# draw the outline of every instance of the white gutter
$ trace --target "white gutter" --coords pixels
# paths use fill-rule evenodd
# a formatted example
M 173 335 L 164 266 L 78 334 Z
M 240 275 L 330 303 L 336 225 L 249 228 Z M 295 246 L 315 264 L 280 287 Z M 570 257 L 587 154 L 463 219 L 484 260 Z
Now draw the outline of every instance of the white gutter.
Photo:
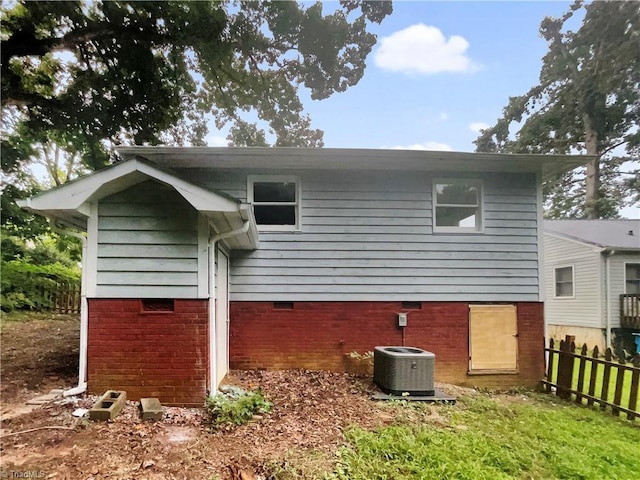
M 612 344 L 611 343 L 611 294 L 610 287 L 611 283 L 610 276 L 610 263 L 609 258 L 616 253 L 614 250 L 608 250 L 604 249 L 601 251 L 605 253 L 604 262 L 605 260 L 605 286 L 606 324 L 606 330 L 605 334 L 606 344 L 607 348 L 611 348 Z
M 221 240 L 245 233 L 249 230 L 251 221 L 245 220 L 242 226 L 235 230 L 220 233 L 210 238 L 209 243 L 209 332 L 209 383 L 211 391 L 217 390 L 218 385 L 216 360 L 217 354 L 215 333 L 216 329 L 216 300 L 215 287 L 216 283 L 214 278 L 215 264 L 216 243 Z
M 67 390 L 63 392 L 63 396 L 71 396 L 81 394 L 85 392 L 87 388 L 87 357 L 88 335 L 88 313 L 86 293 L 87 272 L 86 267 L 86 263 L 87 237 L 79 233 L 63 229 L 51 218 L 48 219 L 52 230 L 57 233 L 80 239 L 82 243 L 82 252 L 81 263 L 82 267 L 81 280 L 80 328 L 79 366 L 78 377 L 78 386 Z
M 238 229 L 220 233 L 216 235 L 210 240 L 210 244 L 214 242 L 214 244 L 220 240 L 239 235 L 240 234 L 245 233 L 249 230 L 250 226 L 250 221 L 244 219 L 243 226 L 238 228 Z

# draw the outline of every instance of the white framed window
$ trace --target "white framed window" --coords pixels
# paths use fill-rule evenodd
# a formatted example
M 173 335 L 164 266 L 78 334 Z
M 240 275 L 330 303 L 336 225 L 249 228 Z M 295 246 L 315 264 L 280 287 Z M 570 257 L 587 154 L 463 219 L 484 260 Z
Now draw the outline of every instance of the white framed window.
M 575 298 L 574 285 L 574 268 L 571 264 L 570 266 L 554 267 L 554 283 L 555 289 L 554 298 Z
M 249 175 L 248 180 L 248 201 L 253 207 L 258 229 L 264 231 L 295 231 L 300 229 L 300 180 L 298 176 L 278 175 Z
M 433 183 L 433 232 L 448 232 L 453 233 L 470 232 L 481 232 L 483 228 L 482 213 L 482 202 L 483 188 L 482 181 L 477 179 L 436 179 Z
M 640 263 L 625 263 L 625 294 L 640 294 Z

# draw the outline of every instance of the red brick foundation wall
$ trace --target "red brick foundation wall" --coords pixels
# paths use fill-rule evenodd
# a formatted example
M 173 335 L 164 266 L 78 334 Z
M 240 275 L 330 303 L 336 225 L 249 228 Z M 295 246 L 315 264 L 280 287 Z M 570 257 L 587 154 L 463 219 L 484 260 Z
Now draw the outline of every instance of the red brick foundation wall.
M 158 397 L 162 403 L 172 405 L 202 405 L 205 397 L 208 367 L 208 300 L 174 300 L 174 312 L 142 312 L 141 300 L 117 299 L 88 299 L 88 393 L 100 394 L 109 389 L 126 390 L 128 399 L 136 400 L 142 397 Z
M 302 368 L 340 371 L 344 369 L 345 354 L 355 351 L 362 353 L 372 350 L 376 345 L 402 345 L 403 330 L 397 326 L 397 312 L 409 311 L 408 326 L 404 328 L 405 344 L 433 352 L 436 356 L 436 381 L 473 386 L 486 386 L 537 385 L 544 375 L 544 324 L 542 303 L 517 303 L 519 366 L 518 374 L 500 375 L 468 375 L 469 343 L 468 303 L 456 302 L 422 302 L 420 311 L 403 309 L 401 302 L 294 302 L 294 309 L 277 309 L 272 302 L 230 302 L 230 367 L 241 369 L 265 368 L 272 369 Z

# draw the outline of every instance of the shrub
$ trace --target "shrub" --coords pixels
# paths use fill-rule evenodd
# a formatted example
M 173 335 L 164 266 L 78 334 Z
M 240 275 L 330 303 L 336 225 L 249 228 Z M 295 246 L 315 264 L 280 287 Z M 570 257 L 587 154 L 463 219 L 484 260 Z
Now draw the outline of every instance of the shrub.
M 48 265 L 34 265 L 23 259 L 17 259 L 2 263 L 1 292 L 0 299 L 2 311 L 23 310 L 35 310 L 40 311 L 50 308 L 50 302 L 49 293 L 56 290 L 57 286 L 62 283 L 75 285 L 79 283 L 79 272 L 77 268 L 71 268 L 56 262 Z
M 0 305 L 3 311 L 24 310 L 45 310 L 51 307 L 50 302 L 51 293 L 55 292 L 60 284 L 79 286 L 80 280 L 80 269 L 75 261 L 69 253 L 69 248 L 64 246 L 64 251 L 59 250 L 61 239 L 48 235 L 44 235 L 32 240 L 26 240 L 10 235 L 5 229 L 0 230 L 2 252 L 1 253 L 1 267 L 2 271 Z
M 242 425 L 248 423 L 257 414 L 264 414 L 270 412 L 273 404 L 265 399 L 260 389 L 253 391 L 248 391 L 235 387 L 228 387 L 224 391 L 208 397 L 205 402 L 205 408 L 207 415 L 206 421 L 212 428 L 217 429 L 224 425 Z

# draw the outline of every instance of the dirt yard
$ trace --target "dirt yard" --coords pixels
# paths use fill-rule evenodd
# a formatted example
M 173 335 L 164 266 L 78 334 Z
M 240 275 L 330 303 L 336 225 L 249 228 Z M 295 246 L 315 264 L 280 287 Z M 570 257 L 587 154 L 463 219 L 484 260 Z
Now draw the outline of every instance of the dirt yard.
M 269 478 L 278 466 L 297 456 L 317 458 L 318 467 L 330 470 L 336 449 L 342 443 L 342 430 L 351 423 L 372 428 L 393 421 L 393 415 L 384 406 L 368 399 L 375 389 L 370 380 L 337 373 L 294 371 L 262 372 L 233 372 L 225 383 L 251 388 L 260 387 L 274 406 L 271 413 L 245 426 L 221 432 L 209 432 L 202 422 L 202 411 L 198 409 L 165 408 L 165 420 L 156 423 L 140 422 L 136 403 L 130 401 L 113 423 L 96 422 L 75 418 L 71 412 L 80 407 L 88 408 L 96 401 L 95 397 L 70 398 L 36 407 L 25 407 L 25 401 L 54 388 L 68 388 L 76 385 L 79 321 L 72 317 L 38 317 L 27 321 L 2 321 L 2 419 L 0 433 L 2 440 L 0 466 L 3 475 L 7 472 L 35 472 L 41 478 L 65 478 L 104 479 L 108 478 L 171 479 L 193 478 L 246 479 Z M 67 427 L 44 429 L 40 427 Z
M 0 373 L 2 381 L 0 385 L 0 397 L 2 401 L 2 413 L 6 413 L 4 408 L 30 398 L 40 392 L 46 392 L 54 388 L 68 388 L 77 384 L 80 322 L 78 316 L 34 314 L 27 317 L 23 315 L 17 316 L 3 314 L 0 333 L 1 356 Z

